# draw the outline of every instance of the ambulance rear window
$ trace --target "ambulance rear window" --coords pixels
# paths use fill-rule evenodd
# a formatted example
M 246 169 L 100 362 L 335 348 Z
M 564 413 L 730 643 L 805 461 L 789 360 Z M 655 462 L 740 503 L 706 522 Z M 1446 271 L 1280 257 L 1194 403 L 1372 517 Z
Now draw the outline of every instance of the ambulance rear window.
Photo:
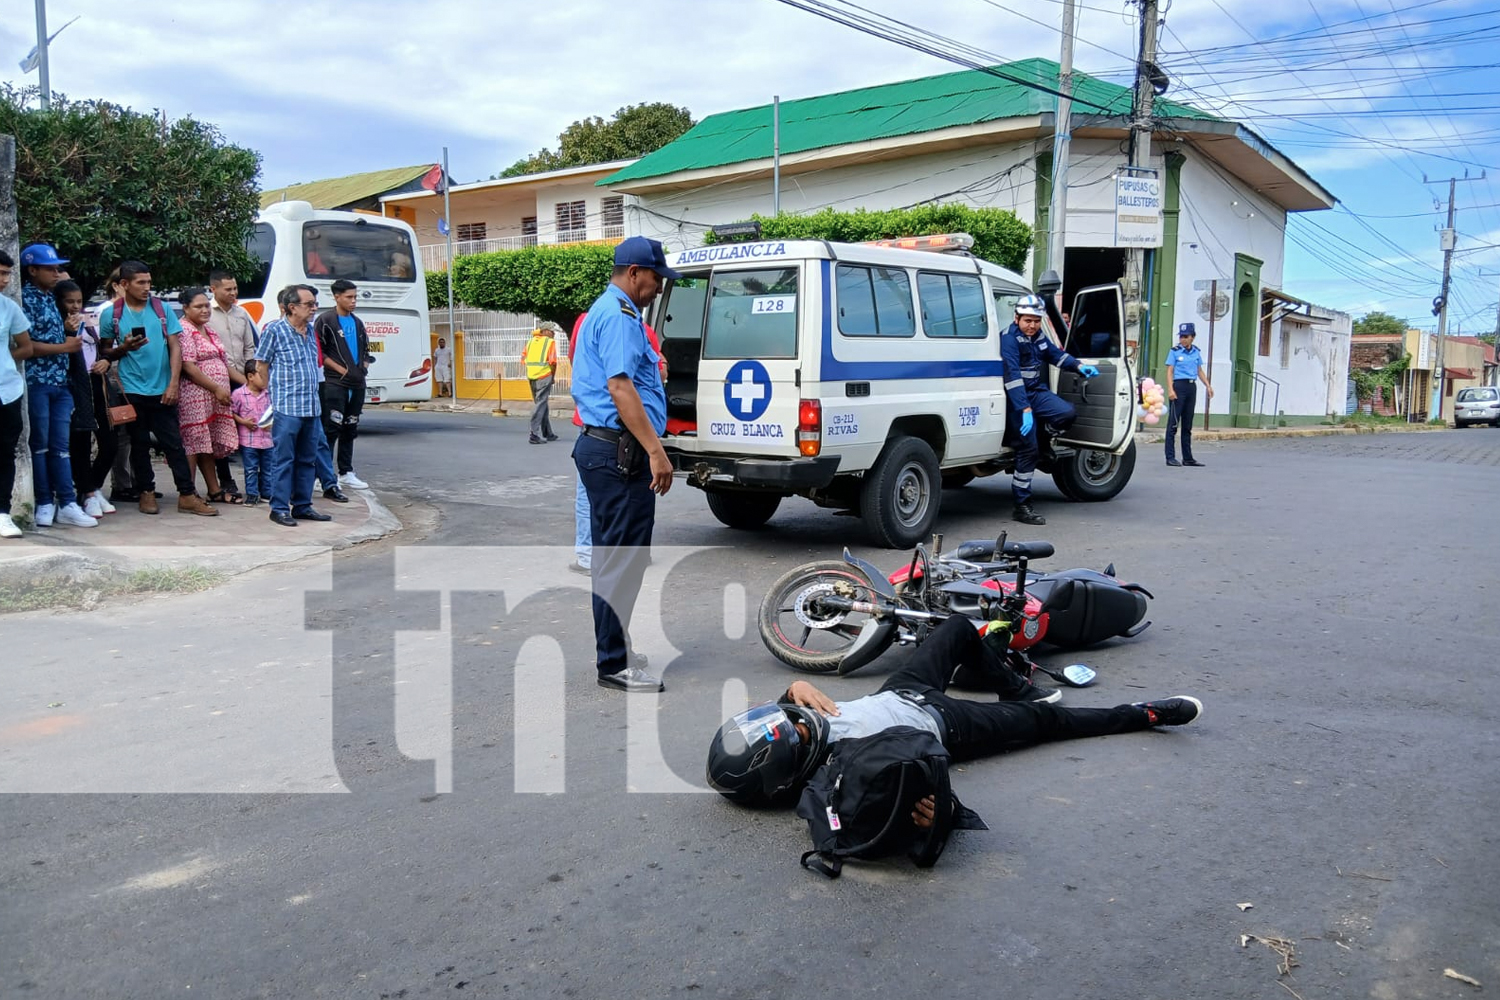
M 709 359 L 764 358 L 790 358 L 796 356 L 797 330 L 798 267 L 714 272 L 710 285 L 703 357 Z

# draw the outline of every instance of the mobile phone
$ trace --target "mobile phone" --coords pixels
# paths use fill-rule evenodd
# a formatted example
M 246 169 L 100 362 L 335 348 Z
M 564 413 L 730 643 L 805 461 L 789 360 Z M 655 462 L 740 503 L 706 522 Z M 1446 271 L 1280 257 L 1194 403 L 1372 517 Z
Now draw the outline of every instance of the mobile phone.
M 133 328 L 129 331 L 128 336 L 131 339 L 146 339 L 146 329 L 142 326 L 138 326 Z

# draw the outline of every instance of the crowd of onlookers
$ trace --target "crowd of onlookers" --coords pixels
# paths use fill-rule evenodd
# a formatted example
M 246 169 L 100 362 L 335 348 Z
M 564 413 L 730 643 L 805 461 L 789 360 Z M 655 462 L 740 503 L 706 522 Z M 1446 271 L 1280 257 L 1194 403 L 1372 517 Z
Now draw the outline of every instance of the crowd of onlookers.
M 341 487 L 366 488 L 351 466 L 369 363 L 373 362 L 363 324 L 355 315 L 357 287 L 346 279 L 332 282 L 333 307 L 318 315 L 317 288 L 291 285 L 276 296 L 282 314 L 261 330 L 238 300 L 237 280 L 225 271 L 213 271 L 208 286 L 182 289 L 173 304 L 153 294 L 150 270 L 142 261 L 125 261 L 109 276 L 98 311 L 85 309 L 86 291 L 65 272 L 69 261 L 48 244 L 31 244 L 20 253 L 21 305 L 0 293 L 0 325 L 8 350 L 0 352 L 0 538 L 21 537 L 21 529 L 11 517 L 16 452 L 22 430 L 21 406 L 27 406 L 37 527 L 95 527 L 121 503 L 134 503 L 142 514 L 159 514 L 153 451 L 164 457 L 178 495 L 177 510 L 198 516 L 218 516 L 222 507 L 268 503 L 272 522 L 293 527 L 298 520 L 330 520 L 310 505 L 314 477 L 330 502 L 349 502 Z M 0 292 L 13 280 L 17 263 L 0 250 Z M 230 460 L 239 457 L 245 490 L 236 483 Z

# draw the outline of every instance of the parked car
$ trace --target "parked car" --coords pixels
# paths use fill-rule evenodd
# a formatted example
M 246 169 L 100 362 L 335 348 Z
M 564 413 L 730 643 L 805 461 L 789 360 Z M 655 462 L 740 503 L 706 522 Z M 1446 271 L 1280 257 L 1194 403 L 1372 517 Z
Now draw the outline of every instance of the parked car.
M 1500 427 L 1500 389 L 1493 387 L 1469 387 L 1459 391 L 1456 397 L 1455 420 L 1456 427 L 1461 428 L 1474 424 L 1484 423 L 1496 427 Z

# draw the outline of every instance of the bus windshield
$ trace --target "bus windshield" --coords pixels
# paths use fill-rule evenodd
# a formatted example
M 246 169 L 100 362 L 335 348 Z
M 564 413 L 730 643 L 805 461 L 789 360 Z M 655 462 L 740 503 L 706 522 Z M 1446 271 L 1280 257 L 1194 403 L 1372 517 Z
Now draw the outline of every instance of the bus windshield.
M 302 229 L 302 263 L 307 277 L 331 280 L 343 278 L 359 282 L 396 282 L 411 283 L 415 281 L 414 251 L 407 233 L 391 226 L 373 225 L 358 221 L 313 221 L 304 223 Z

